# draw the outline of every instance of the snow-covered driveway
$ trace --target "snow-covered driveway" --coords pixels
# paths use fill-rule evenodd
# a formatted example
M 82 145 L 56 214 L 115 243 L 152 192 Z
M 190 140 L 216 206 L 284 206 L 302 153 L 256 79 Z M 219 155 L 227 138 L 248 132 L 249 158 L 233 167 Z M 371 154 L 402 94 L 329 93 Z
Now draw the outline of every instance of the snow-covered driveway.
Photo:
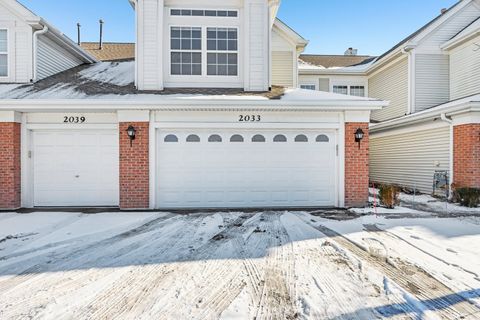
M 107 213 L 92 215 L 69 213 L 0 214 L 0 319 L 295 319 L 461 319 L 480 319 L 480 217 L 441 219 L 433 217 L 402 219 L 368 216 L 345 221 L 329 220 L 320 216 L 302 212 L 260 212 L 256 213 L 218 213 L 179 215 L 166 213 Z

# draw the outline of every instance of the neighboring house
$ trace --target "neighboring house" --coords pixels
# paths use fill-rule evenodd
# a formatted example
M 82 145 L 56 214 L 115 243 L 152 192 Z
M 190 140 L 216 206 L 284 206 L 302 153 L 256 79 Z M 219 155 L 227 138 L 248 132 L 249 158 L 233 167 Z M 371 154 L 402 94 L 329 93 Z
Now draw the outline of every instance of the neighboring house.
M 480 4 L 479 0 L 462 0 L 384 54 L 373 61 L 336 68 L 324 68 L 301 57 L 305 62 L 300 68 L 300 84 L 306 84 L 311 79 L 320 79 L 320 85 L 325 77 L 330 79 L 329 91 L 335 91 L 333 86 L 344 82 L 344 88 L 355 83 L 363 83 L 368 96 L 390 101 L 390 106 L 372 113 L 370 156 L 370 173 L 372 181 L 382 183 L 393 183 L 427 193 L 432 193 L 435 171 L 448 172 L 449 182 L 459 186 L 480 188 Z
M 74 206 L 111 206 L 123 209 L 233 208 L 360 206 L 368 201 L 368 160 L 370 112 L 388 105 L 383 100 L 298 89 L 298 57 L 308 42 L 275 17 L 280 3 L 274 0 L 235 0 L 186 2 L 178 0 L 131 0 L 136 16 L 135 61 L 127 61 L 114 45 L 106 44 L 101 50 L 84 43 L 84 48 L 99 59 L 111 61 L 76 67 L 29 85 L 0 85 L 0 178 L 0 208 Z
M 14 0 L 1 0 L 0 5 L 0 83 L 31 83 L 82 64 L 97 61 L 55 28 Z

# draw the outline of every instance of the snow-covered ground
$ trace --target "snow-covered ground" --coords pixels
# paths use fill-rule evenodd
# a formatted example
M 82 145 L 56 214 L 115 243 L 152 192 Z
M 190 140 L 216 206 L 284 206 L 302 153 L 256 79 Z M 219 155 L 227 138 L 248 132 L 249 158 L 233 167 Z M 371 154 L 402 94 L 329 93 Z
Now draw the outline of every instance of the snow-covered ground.
M 461 319 L 480 319 L 480 218 L 473 216 L 462 218 L 436 218 L 425 213 L 419 218 L 395 218 L 371 215 L 343 221 L 324 218 L 329 214 L 300 212 L 213 213 L 181 215 L 166 213 L 105 213 L 93 215 L 42 212 L 29 214 L 0 213 L 0 319 L 291 319 Z

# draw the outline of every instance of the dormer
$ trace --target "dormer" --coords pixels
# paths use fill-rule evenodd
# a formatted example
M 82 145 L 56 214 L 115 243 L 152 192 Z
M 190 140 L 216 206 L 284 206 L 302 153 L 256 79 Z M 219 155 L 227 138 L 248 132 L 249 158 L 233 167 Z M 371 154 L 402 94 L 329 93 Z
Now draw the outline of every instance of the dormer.
M 66 36 L 43 19 L 32 12 L 15 0 L 1 0 L 0 5 L 0 83 L 32 83 L 58 73 L 85 63 L 92 63 L 97 61 Z
M 239 88 L 249 91 L 267 91 L 271 85 L 271 40 L 272 30 L 279 4 L 279 0 L 226 0 L 204 1 L 182 0 L 130 0 L 136 11 L 137 36 L 136 41 L 136 85 L 139 90 L 162 90 L 166 88 Z

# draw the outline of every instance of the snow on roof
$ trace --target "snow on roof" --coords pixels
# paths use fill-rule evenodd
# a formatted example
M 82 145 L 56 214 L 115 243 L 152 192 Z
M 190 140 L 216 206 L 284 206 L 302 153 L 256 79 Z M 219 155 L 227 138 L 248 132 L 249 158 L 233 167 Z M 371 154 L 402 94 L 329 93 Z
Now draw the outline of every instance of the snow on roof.
M 0 100 L 71 100 L 75 99 L 102 100 L 112 100 L 147 101 L 151 102 L 171 100 L 183 101 L 222 100 L 229 101 L 266 101 L 270 100 L 290 102 L 294 101 L 316 103 L 320 106 L 322 101 L 330 104 L 334 102 L 344 103 L 349 101 L 359 103 L 382 102 L 376 99 L 363 98 L 324 92 L 299 89 L 288 89 L 273 85 L 272 90 L 265 92 L 246 92 L 241 89 L 201 88 L 188 89 L 176 88 L 170 88 L 160 91 L 137 91 L 134 85 L 135 64 L 132 60 L 124 62 L 102 62 L 90 65 L 81 66 L 53 76 L 33 84 L 23 85 L 0 85 Z

